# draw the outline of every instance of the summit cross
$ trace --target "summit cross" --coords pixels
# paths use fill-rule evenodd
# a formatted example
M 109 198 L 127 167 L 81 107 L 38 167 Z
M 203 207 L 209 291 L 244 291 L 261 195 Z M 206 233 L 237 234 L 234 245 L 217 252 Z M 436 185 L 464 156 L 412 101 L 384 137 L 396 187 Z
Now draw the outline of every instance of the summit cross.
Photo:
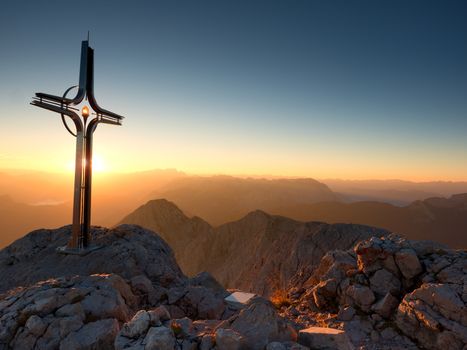
M 63 123 L 68 132 L 76 138 L 76 148 L 72 228 L 72 236 L 67 245 L 58 250 L 63 253 L 82 255 L 98 247 L 91 245 L 91 234 L 90 230 L 91 216 L 92 155 L 93 139 L 93 134 L 98 124 L 102 123 L 116 125 L 121 125 L 122 116 L 104 109 L 97 104 L 94 94 L 94 51 L 89 45 L 89 40 L 82 41 L 79 80 L 79 84 L 68 88 L 61 97 L 44 93 L 36 93 L 31 104 L 60 114 Z M 66 122 L 66 118 L 70 118 L 73 122 L 75 127 L 74 132 Z M 74 98 L 67 97 L 68 93 L 74 89 L 78 89 Z M 81 109 L 79 104 L 84 104 Z

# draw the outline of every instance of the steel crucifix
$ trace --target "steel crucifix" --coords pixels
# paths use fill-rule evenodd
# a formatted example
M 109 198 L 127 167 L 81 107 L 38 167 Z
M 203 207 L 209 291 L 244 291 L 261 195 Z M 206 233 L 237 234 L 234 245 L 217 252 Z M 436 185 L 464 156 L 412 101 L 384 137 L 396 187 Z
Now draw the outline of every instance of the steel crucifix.
M 91 234 L 90 230 L 91 214 L 92 155 L 93 134 L 98 124 L 102 123 L 120 125 L 123 117 L 100 107 L 97 103 L 94 94 L 94 51 L 89 45 L 89 39 L 82 42 L 80 67 L 79 84 L 66 90 L 62 97 L 43 93 L 36 93 L 31 104 L 60 114 L 66 128 L 76 139 L 76 150 L 72 230 L 72 236 L 67 246 L 60 249 L 61 253 L 84 254 L 97 247 L 91 245 Z M 80 110 L 77 105 L 87 100 L 94 113 L 90 113 L 89 107 L 86 105 Z M 66 96 L 74 88 L 77 88 L 76 96 L 71 99 Z M 71 119 L 75 126 L 75 133 L 66 122 L 67 117 Z M 77 114 L 81 113 L 82 118 Z

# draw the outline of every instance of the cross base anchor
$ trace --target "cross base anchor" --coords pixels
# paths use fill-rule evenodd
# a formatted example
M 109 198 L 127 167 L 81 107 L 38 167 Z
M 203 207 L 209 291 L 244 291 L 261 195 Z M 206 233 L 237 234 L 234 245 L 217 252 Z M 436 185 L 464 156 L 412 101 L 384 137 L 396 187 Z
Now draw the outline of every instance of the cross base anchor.
M 103 246 L 99 245 L 91 245 L 84 248 L 69 248 L 66 244 L 65 246 L 57 247 L 56 250 L 57 253 L 65 255 L 73 255 L 84 256 L 88 254 L 93 251 L 103 248 Z

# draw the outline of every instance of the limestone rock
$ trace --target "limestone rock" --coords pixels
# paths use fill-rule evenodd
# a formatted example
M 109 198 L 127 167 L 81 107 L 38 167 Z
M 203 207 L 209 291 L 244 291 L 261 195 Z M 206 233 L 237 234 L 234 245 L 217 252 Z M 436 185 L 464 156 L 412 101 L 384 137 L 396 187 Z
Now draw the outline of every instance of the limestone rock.
M 74 349 L 79 350 L 83 350 L 112 349 L 113 347 L 114 339 L 118 332 L 119 328 L 118 321 L 115 319 L 104 319 L 97 321 L 88 323 L 78 330 L 69 334 L 65 339 L 60 342 L 60 350 Z
M 287 350 L 286 346 L 279 342 L 271 342 L 266 346 L 266 350 Z
M 215 333 L 215 339 L 216 347 L 220 350 L 240 350 L 244 348 L 245 344 L 244 339 L 239 333 L 232 329 L 228 329 L 218 328 Z
M 181 296 L 178 300 L 175 297 L 173 302 L 182 309 L 185 315 L 193 319 L 220 319 L 225 309 L 225 306 L 223 294 L 217 294 L 211 289 L 200 286 L 193 286 L 189 285 L 189 286 L 181 290 L 179 295 Z M 169 303 L 171 301 L 169 297 Z
M 310 327 L 310 328 L 299 331 L 298 342 L 313 349 L 325 349 L 348 350 L 352 350 L 354 349 L 352 345 L 344 332 L 340 330 L 328 328 L 320 327 Z
M 372 304 L 375 300 L 375 295 L 369 287 L 362 285 L 357 284 L 347 287 L 346 294 L 352 299 L 356 306 L 360 307 L 364 311 L 369 311 Z
M 159 319 L 161 321 L 167 321 L 171 319 L 171 316 L 169 312 L 165 306 L 161 305 L 156 308 L 152 310 L 149 311 L 149 314 L 153 323 L 156 318 Z
M 213 336 L 211 335 L 203 335 L 201 339 L 200 345 L 199 348 L 201 350 L 209 350 L 213 348 L 214 348 L 215 342 L 215 340 Z
M 130 321 L 124 324 L 120 332 L 121 335 L 128 338 L 138 338 L 142 335 L 146 333 L 150 325 L 150 320 L 151 322 L 150 316 L 148 312 L 144 310 L 139 310 L 133 317 Z
M 338 283 L 335 279 L 328 279 L 324 281 L 321 281 L 318 285 L 313 288 L 313 295 L 314 301 L 318 308 L 324 309 L 325 307 L 329 307 L 334 300 L 335 302 Z
M 401 272 L 405 278 L 410 279 L 416 276 L 422 272 L 422 267 L 418 258 L 415 251 L 412 249 L 405 248 L 407 249 L 402 249 L 395 253 L 395 261 Z
M 162 326 L 160 327 L 151 327 L 143 341 L 144 349 L 147 350 L 173 350 L 175 346 L 175 338 L 173 333 L 171 329 L 166 327 Z
M 384 296 L 387 292 L 397 295 L 400 291 L 401 287 L 401 283 L 399 279 L 390 272 L 384 268 L 375 272 L 369 279 L 370 283 L 370 287 L 375 294 L 380 296 Z
M 23 348 L 37 342 L 37 347 L 53 348 L 61 346 L 67 349 L 71 346 L 84 349 L 92 348 L 100 344 L 106 346 L 114 342 L 114 338 L 119 329 L 118 321 L 125 322 L 127 317 L 131 312 L 131 307 L 125 303 L 127 299 L 130 303 L 134 297 L 125 281 L 117 275 L 93 275 L 91 276 L 53 279 L 41 282 L 27 288 L 13 290 L 8 292 L 0 307 L 0 344 L 8 344 L 15 348 Z
M 396 322 L 400 330 L 410 337 L 414 338 L 427 349 L 441 349 L 443 344 L 451 344 L 449 348 L 456 349 L 461 349 L 467 342 L 467 307 L 453 287 L 447 284 L 440 284 L 428 283 L 415 290 L 411 293 L 406 295 L 397 310 Z
M 33 316 L 29 317 L 25 325 L 25 328 L 28 332 L 37 337 L 41 336 L 43 334 L 47 327 L 47 323 L 43 321 L 40 317 L 36 315 L 31 315 Z
M 337 319 L 344 321 L 349 321 L 354 317 L 355 313 L 355 309 L 351 306 L 345 306 L 347 307 L 341 306 L 337 315 Z
M 371 309 L 375 312 L 381 316 L 385 318 L 390 318 L 392 315 L 394 310 L 398 305 L 399 303 L 398 299 L 393 296 L 389 293 L 387 293 L 384 297 L 374 304 L 373 305 Z
M 276 341 L 286 341 L 293 340 L 296 335 L 294 330 L 281 318 L 277 314 L 271 303 L 261 298 L 257 298 L 246 308 L 241 310 L 239 314 L 234 316 L 219 326 L 219 328 L 228 328 L 236 332 L 242 336 L 248 349 L 263 349 L 269 342 Z
M 193 331 L 193 324 L 192 320 L 186 317 L 185 318 L 179 319 L 175 319 L 171 321 L 171 328 L 177 338 L 181 338 L 188 337 Z

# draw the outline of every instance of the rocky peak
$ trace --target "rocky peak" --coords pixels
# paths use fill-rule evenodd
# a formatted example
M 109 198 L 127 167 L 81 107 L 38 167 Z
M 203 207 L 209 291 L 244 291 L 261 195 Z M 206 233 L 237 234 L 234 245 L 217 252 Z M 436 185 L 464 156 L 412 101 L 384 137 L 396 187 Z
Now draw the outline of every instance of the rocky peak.
M 80 275 L 84 276 L 99 273 L 116 273 L 125 278 L 129 279 L 135 276 L 143 275 L 153 282 L 165 287 L 181 283 L 186 279 L 177 264 L 171 248 L 159 237 L 152 232 L 138 226 L 128 225 L 122 225 L 112 229 L 96 227 L 91 228 L 94 238 L 93 244 L 102 247 L 84 256 L 57 254 L 56 249 L 66 244 L 71 234 L 71 225 L 55 230 L 38 230 L 32 232 L 0 251 L 0 292 L 19 286 L 27 286 L 42 280 L 64 276 Z

